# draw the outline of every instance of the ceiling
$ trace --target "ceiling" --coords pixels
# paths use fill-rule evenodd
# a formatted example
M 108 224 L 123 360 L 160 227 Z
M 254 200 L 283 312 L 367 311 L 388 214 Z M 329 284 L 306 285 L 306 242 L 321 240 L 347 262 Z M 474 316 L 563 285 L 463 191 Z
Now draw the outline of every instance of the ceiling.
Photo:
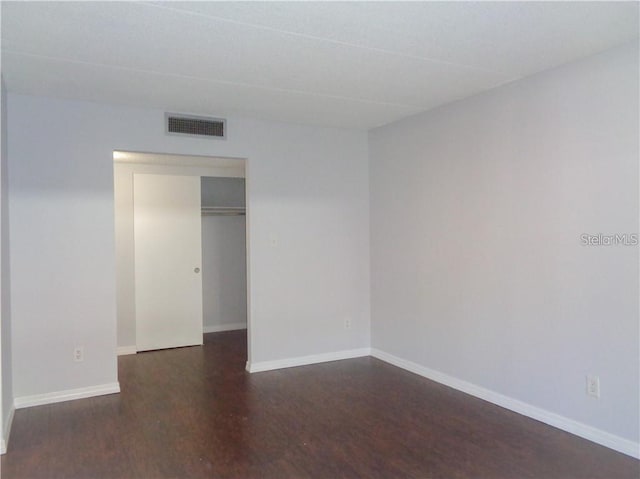
M 57 2 L 1 2 L 2 75 L 10 92 L 159 108 L 169 111 L 217 116 L 238 115 L 308 124 L 358 128 L 375 127 L 639 38 L 638 2 Z

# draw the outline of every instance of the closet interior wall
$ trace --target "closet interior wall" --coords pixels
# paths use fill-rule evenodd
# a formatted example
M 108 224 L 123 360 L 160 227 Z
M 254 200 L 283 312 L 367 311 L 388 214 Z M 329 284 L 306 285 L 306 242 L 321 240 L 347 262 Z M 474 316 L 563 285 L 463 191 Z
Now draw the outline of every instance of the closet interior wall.
M 203 309 L 204 333 L 247 328 L 246 238 L 246 217 L 243 212 L 245 205 L 245 179 L 239 178 L 201 177 L 202 213 Z

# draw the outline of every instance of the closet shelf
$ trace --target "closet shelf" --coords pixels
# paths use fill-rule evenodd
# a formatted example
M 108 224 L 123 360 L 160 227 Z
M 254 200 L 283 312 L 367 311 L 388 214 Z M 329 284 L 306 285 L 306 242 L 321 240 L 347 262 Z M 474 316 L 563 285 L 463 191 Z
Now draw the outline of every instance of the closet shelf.
M 229 216 L 246 215 L 246 207 L 201 207 L 201 216 Z

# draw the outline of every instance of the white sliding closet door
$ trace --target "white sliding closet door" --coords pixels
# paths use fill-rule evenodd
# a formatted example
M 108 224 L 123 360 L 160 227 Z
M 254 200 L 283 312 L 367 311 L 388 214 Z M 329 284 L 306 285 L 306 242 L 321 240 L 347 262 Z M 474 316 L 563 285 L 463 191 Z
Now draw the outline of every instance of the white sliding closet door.
M 134 216 L 135 272 L 136 340 L 137 351 L 141 351 L 203 344 L 202 276 L 200 272 L 202 258 L 201 241 L 201 213 L 200 178 L 196 176 L 180 176 L 141 174 L 134 174 Z

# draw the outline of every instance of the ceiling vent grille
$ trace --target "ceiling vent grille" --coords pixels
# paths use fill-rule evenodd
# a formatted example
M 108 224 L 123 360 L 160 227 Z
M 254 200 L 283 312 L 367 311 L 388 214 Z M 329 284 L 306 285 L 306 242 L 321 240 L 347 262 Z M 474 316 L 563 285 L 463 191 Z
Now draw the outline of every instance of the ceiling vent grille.
M 226 138 L 226 121 L 222 119 L 203 117 L 182 115 L 166 113 L 166 133 L 172 134 L 223 139 Z

